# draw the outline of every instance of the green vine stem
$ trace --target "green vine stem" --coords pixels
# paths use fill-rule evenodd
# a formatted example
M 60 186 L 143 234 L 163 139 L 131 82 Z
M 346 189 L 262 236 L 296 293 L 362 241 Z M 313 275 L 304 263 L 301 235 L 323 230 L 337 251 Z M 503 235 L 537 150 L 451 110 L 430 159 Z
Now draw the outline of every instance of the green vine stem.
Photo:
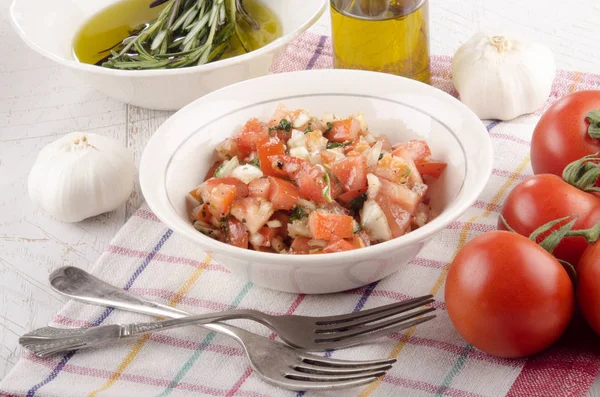
M 600 110 L 595 109 L 588 112 L 586 118 L 590 124 L 588 128 L 588 133 L 590 137 L 596 139 L 600 138 Z
M 600 192 L 600 188 L 595 186 L 600 176 L 600 152 L 593 155 L 589 155 L 582 158 L 571 163 L 564 169 L 562 177 L 569 184 L 581 190 L 588 192 Z

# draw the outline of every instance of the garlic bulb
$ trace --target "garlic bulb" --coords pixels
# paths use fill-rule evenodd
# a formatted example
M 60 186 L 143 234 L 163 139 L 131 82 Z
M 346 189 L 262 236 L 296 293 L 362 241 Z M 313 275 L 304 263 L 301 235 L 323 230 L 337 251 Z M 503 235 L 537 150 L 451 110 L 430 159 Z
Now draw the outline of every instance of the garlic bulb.
M 505 36 L 489 36 L 479 32 L 462 45 L 456 52 L 452 61 L 453 83 L 460 96 L 461 101 L 467 105 L 480 119 L 492 119 L 507 120 L 535 111 L 541 107 L 549 96 L 556 71 L 554 57 L 549 48 L 541 44 L 528 42 Z
M 28 179 L 28 190 L 31 200 L 37 205 L 57 219 L 66 222 L 75 222 L 116 209 L 127 200 L 133 189 L 134 168 L 132 156 L 125 147 L 115 140 L 95 134 L 75 132 L 63 137 L 44 147 L 40 152 L 30 172 Z

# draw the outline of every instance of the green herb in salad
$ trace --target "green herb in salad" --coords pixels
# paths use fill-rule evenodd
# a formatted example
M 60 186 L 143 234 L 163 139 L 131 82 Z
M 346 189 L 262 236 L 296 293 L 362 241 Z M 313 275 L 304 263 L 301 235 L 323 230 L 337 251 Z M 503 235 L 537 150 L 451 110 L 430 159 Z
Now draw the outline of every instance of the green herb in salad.
M 355 198 L 350 201 L 350 206 L 353 211 L 359 211 L 362 207 L 364 203 L 367 199 L 367 195 L 368 194 L 364 193 L 363 194 Z
M 270 131 L 283 130 L 289 132 L 290 132 L 292 128 L 292 124 L 287 120 L 286 119 L 282 119 L 277 126 L 270 127 L 269 130 Z
M 299 220 L 300 220 L 306 217 L 308 215 L 307 214 L 302 207 L 296 206 L 291 210 L 290 217 L 290 221 Z
M 337 142 L 327 142 L 326 148 L 328 149 L 332 149 L 340 147 L 345 147 L 353 143 L 351 142 L 353 141 L 348 141 L 343 143 Z
M 323 189 L 322 195 L 329 203 L 333 201 L 332 197 L 331 196 L 331 181 L 328 173 L 324 173 L 326 174 L 322 177 L 326 183 L 326 185 Z
M 313 131 L 311 123 L 309 123 L 306 128 L 305 127 L 304 133 L 312 132 Z
M 260 169 L 260 161 L 258 157 L 256 157 L 249 162 L 247 164 L 251 165 Z

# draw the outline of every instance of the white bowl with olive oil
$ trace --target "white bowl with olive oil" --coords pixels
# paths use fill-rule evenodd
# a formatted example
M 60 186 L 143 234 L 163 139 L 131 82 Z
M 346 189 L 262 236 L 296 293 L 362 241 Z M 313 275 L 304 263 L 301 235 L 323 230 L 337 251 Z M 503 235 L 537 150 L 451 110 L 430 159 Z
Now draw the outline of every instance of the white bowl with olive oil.
M 205 94 L 233 83 L 267 74 L 274 58 L 284 49 L 286 45 L 316 22 L 326 9 L 328 0 L 243 0 L 249 14 L 259 22 L 260 30 L 250 32 L 253 42 L 257 44 L 248 52 L 238 56 L 234 45 L 225 52 L 225 56 L 216 61 L 196 66 L 134 70 L 110 68 L 93 64 L 110 55 L 109 48 L 126 37 L 137 26 L 155 18 L 164 5 L 151 9 L 147 8 L 152 0 L 13 0 L 10 13 L 13 26 L 27 45 L 37 52 L 69 68 L 95 89 L 115 99 L 141 107 L 166 110 L 176 110 Z

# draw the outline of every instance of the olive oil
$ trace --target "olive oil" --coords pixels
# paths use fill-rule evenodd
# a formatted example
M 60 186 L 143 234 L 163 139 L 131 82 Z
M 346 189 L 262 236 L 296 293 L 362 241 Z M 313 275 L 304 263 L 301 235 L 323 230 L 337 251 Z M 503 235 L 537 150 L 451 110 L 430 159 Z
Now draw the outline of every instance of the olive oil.
M 331 0 L 331 12 L 334 64 L 336 68 L 371 70 L 399 75 L 430 83 L 429 55 L 428 0 Z
M 75 59 L 83 63 L 96 64 L 110 55 L 110 49 L 127 37 L 136 27 L 154 20 L 167 3 L 154 8 L 149 8 L 150 0 L 122 0 L 98 12 L 85 22 L 76 35 L 73 42 L 73 52 Z M 261 29 L 255 30 L 243 21 L 239 22 L 243 36 L 244 44 L 243 47 L 235 35 L 230 39 L 229 47 L 220 59 L 240 55 L 246 52 L 244 46 L 250 50 L 254 50 L 264 46 L 282 36 L 282 27 L 280 22 L 273 12 L 257 0 L 244 0 L 244 5 L 249 14 L 259 23 Z

